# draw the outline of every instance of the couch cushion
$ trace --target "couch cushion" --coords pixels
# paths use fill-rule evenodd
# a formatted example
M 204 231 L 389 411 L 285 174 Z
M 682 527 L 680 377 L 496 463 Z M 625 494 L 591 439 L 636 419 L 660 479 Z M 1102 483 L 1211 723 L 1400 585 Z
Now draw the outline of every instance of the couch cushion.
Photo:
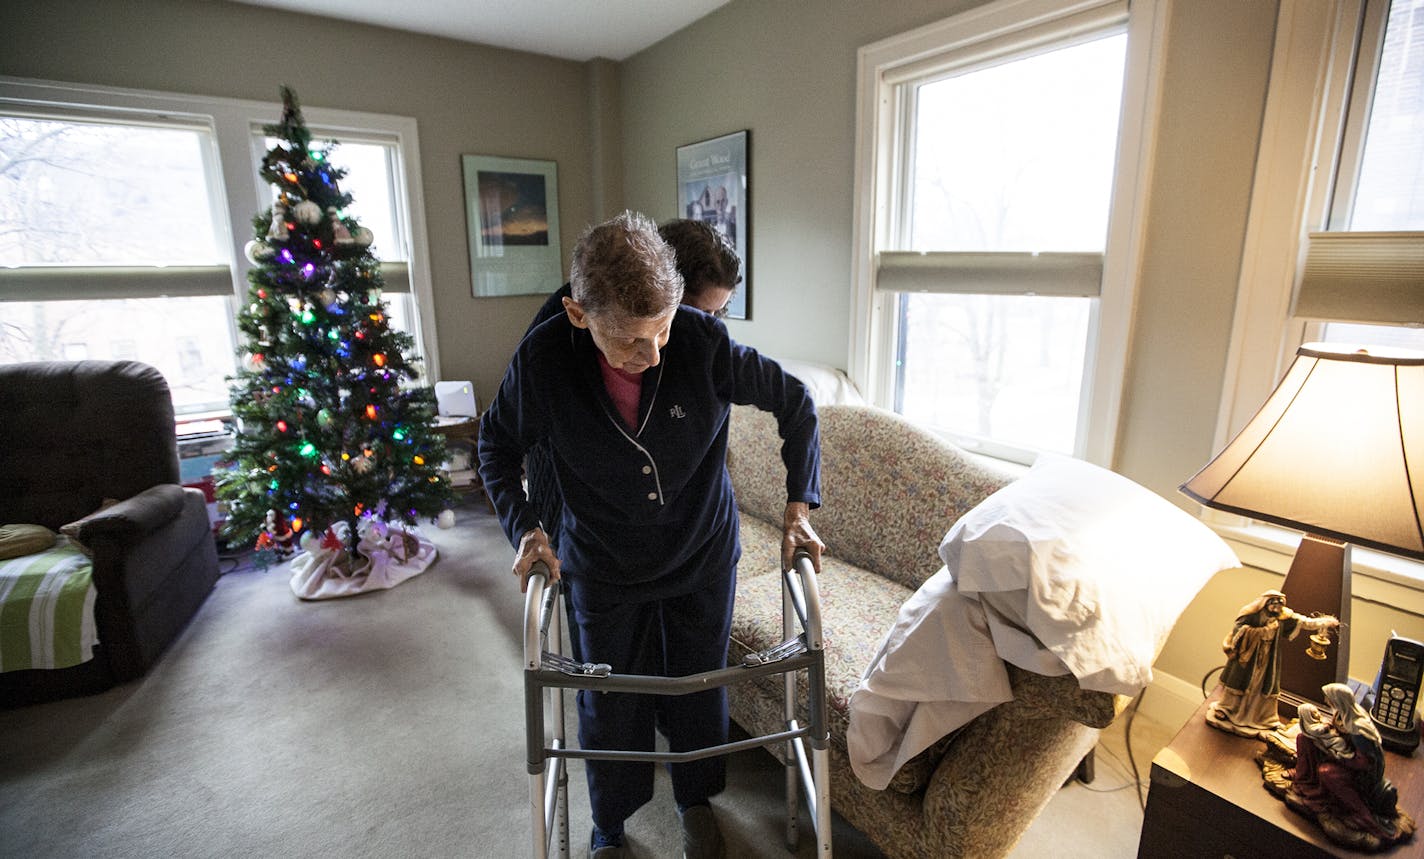
M 849 716 L 849 698 L 858 686 L 864 670 L 880 646 L 886 630 L 911 592 L 901 585 L 848 564 L 832 556 L 823 557 L 822 572 L 818 577 L 822 606 L 829 726 L 832 742 L 844 748 Z M 739 573 L 728 664 L 739 664 L 746 654 L 771 647 L 782 642 L 780 576 L 774 573 L 750 576 Z M 733 718 L 749 731 L 761 733 L 779 729 L 785 718 L 780 708 L 782 680 L 775 675 L 749 685 L 762 687 L 756 695 L 738 696 L 733 686 Z M 742 524 L 744 542 L 779 546 L 779 530 L 747 517 Z M 803 706 L 806 694 L 804 675 L 798 679 Z M 749 572 L 745 556 L 740 570 Z

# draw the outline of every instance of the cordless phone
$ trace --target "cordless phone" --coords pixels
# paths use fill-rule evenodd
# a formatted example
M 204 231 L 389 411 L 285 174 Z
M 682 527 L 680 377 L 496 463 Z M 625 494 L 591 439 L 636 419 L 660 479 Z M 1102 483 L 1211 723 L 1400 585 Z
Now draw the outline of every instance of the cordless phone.
M 1416 711 L 1417 701 L 1424 675 L 1424 644 L 1410 639 L 1392 637 L 1387 641 L 1385 651 L 1375 683 L 1374 698 L 1369 713 L 1379 730 L 1384 747 L 1406 755 L 1411 754 L 1420 741 Z

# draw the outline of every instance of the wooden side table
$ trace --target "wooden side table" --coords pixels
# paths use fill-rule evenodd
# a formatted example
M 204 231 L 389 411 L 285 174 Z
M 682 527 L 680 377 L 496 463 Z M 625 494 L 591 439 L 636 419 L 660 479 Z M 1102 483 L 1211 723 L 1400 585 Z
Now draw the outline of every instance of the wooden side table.
M 470 483 L 462 486 L 454 487 L 455 492 L 462 494 L 478 492 L 485 502 L 491 514 L 495 512 L 492 503 L 484 489 L 482 481 L 479 475 L 475 458 L 479 436 L 479 417 L 447 416 L 437 416 L 434 430 L 446 438 L 447 442 L 454 441 L 468 443 L 471 448 L 471 468 L 474 472 Z
M 1208 726 L 1203 719 L 1208 704 L 1219 696 L 1220 689 L 1197 710 L 1171 743 L 1154 758 L 1138 855 L 1139 859 L 1175 859 L 1182 856 L 1207 857 L 1317 859 L 1321 857 L 1358 857 L 1368 855 L 1333 844 L 1311 820 L 1294 812 L 1265 789 L 1254 757 L 1263 745 L 1259 740 L 1236 736 Z M 1419 823 L 1424 822 L 1424 760 L 1419 752 L 1409 758 L 1386 750 L 1386 776 L 1399 790 L 1399 806 Z M 1378 856 L 1417 856 L 1424 850 L 1424 833 L 1416 833 L 1414 839 Z

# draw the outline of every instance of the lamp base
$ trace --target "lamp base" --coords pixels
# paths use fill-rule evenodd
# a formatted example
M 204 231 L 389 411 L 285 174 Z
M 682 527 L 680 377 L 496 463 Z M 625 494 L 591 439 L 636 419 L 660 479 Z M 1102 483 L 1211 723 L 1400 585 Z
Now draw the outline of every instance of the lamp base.
M 1280 714 L 1282 718 L 1294 718 L 1298 704 L 1307 701 L 1324 705 L 1321 688 L 1328 683 L 1347 683 L 1349 662 L 1350 582 L 1350 544 L 1318 535 L 1306 534 L 1301 541 L 1281 589 L 1286 597 L 1286 604 L 1294 613 L 1309 617 L 1326 613 L 1340 620 L 1335 647 L 1325 647 L 1324 659 L 1310 653 L 1301 640 L 1281 642 L 1281 681 Z

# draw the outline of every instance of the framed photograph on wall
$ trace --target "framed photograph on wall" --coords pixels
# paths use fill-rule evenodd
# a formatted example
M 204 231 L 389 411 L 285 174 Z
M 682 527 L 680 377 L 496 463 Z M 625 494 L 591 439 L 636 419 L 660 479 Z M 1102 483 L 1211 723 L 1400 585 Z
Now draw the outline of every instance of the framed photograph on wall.
M 732 242 L 741 261 L 742 279 L 728 307 L 727 318 L 750 320 L 751 302 L 748 193 L 749 189 L 749 132 L 744 130 L 708 140 L 677 147 L 677 208 L 679 217 L 702 220 L 720 232 Z
M 473 296 L 480 297 L 552 293 L 563 283 L 560 244 L 556 161 L 549 161 L 463 154 L 462 161 Z

